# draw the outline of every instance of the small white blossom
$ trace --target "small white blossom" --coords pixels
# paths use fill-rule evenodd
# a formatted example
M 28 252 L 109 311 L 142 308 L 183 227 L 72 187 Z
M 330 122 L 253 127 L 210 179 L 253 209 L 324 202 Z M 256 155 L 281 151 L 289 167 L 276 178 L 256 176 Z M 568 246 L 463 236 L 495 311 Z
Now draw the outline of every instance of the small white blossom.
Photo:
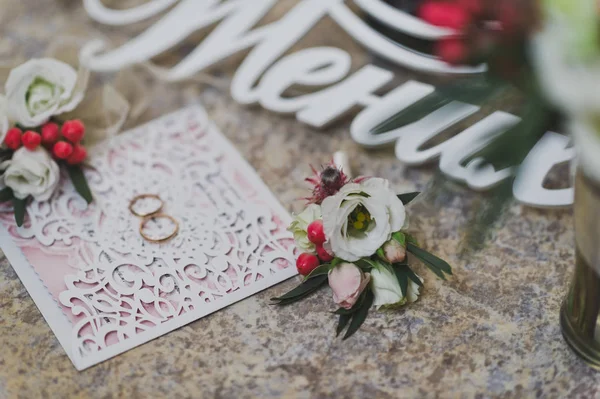
M 399 282 L 396 276 L 384 266 L 376 267 L 371 270 L 371 285 L 374 295 L 374 304 L 378 309 L 383 306 L 400 306 L 407 302 L 411 303 L 417 301 L 419 294 L 420 286 L 410 279 L 408 281 L 407 294 L 403 293 Z M 416 277 L 423 281 L 419 276 Z
M 307 228 L 312 222 L 321 218 L 321 207 L 316 204 L 309 204 L 299 215 L 293 215 L 294 219 L 288 228 L 288 231 L 292 232 L 297 246 L 301 251 L 308 253 L 315 253 L 316 249 L 315 245 L 311 242 L 309 240 L 307 236 Z

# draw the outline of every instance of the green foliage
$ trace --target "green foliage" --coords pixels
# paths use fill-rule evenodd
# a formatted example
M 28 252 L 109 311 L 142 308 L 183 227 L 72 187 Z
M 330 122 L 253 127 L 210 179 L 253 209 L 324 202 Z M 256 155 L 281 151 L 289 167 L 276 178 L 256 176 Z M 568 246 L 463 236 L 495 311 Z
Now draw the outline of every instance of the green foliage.
M 421 248 L 410 242 L 409 242 L 407 246 L 407 250 L 420 260 L 435 274 L 440 278 L 444 280 L 446 279 L 445 274 L 452 275 L 451 266 L 445 261 L 426 251 Z
M 309 275 L 305 277 L 305 281 L 311 278 L 323 275 L 327 275 L 329 272 L 333 267 L 331 264 L 327 263 L 319 266 L 312 271 Z
M 401 110 L 372 129 L 370 133 L 377 134 L 381 134 L 410 124 L 416 122 L 442 107 L 454 101 L 458 101 L 466 103 L 477 104 L 496 96 L 507 89 L 509 85 L 503 81 L 492 79 L 488 76 L 483 75 L 467 79 L 460 79 L 445 85 L 439 86 L 436 91 L 405 108 Z
M 272 298 L 276 305 L 285 305 L 296 302 L 308 296 L 317 290 L 321 287 L 327 283 L 328 277 L 325 273 L 311 278 L 304 281 L 299 285 L 287 293 L 281 296 L 276 298 Z
M 415 199 L 420 193 L 421 192 L 411 192 L 409 193 L 400 194 L 396 197 L 398 197 L 404 205 L 407 205 Z
M 26 206 L 26 199 L 19 199 L 15 197 L 14 197 L 12 201 L 13 201 L 14 215 L 17 226 L 21 227 L 23 225 L 24 221 Z
M 364 295 L 364 299 L 356 311 L 349 315 L 340 315 L 340 323 L 342 320 L 342 316 L 349 316 L 351 317 L 349 325 L 345 335 L 344 334 L 343 340 L 345 340 L 352 336 L 361 327 L 364 322 L 373 303 L 374 297 L 373 293 L 370 289 L 366 289 Z M 343 330 L 343 326 L 341 329 L 339 324 L 338 327 L 338 334 Z
M 73 166 L 68 166 L 67 170 L 73 184 L 76 190 L 89 205 L 93 200 L 93 196 L 89 187 L 86 179 L 82 169 L 78 164 Z
M 6 202 L 11 200 L 14 198 L 14 194 L 11 188 L 9 187 L 5 187 L 4 189 L 0 190 L 0 202 Z

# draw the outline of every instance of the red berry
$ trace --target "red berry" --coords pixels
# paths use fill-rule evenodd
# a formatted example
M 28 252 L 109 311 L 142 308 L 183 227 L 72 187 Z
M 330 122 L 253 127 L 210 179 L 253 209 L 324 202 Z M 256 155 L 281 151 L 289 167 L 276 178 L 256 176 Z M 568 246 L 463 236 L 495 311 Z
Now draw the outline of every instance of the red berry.
M 41 143 L 42 139 L 39 133 L 38 133 L 34 131 L 26 131 L 23 135 L 21 139 L 24 147 L 28 148 L 27 149 L 32 151 L 36 149 Z
M 22 132 L 20 129 L 16 128 L 12 128 L 7 131 L 4 141 L 7 147 L 13 150 L 17 150 L 21 145 L 22 144 L 21 137 Z
M 436 44 L 436 52 L 439 57 L 445 62 L 449 64 L 454 65 L 460 64 L 466 61 L 468 56 L 468 50 L 464 42 L 460 38 L 454 37 L 450 37 L 439 40 Z
M 72 154 L 67 158 L 67 163 L 71 165 L 75 165 L 81 163 L 85 159 L 87 155 L 87 151 L 86 150 L 82 145 L 78 144 L 74 145 Z
M 71 120 L 65 122 L 62 127 L 62 135 L 68 140 L 73 143 L 77 143 L 83 138 L 85 131 L 85 127 L 83 123 L 79 120 Z
M 307 253 L 302 253 L 298 258 L 296 262 L 297 269 L 300 274 L 305 276 L 309 275 L 312 271 L 320 265 L 320 261 L 315 255 Z
M 66 159 L 72 154 L 73 150 L 73 146 L 69 143 L 62 141 L 61 141 L 54 144 L 53 149 L 53 153 L 56 158 L 62 159 Z
M 433 25 L 450 28 L 450 29 L 461 30 L 469 24 L 470 20 L 470 16 L 467 9 L 458 4 L 435 1 L 430 1 L 425 3 L 420 7 L 419 14 L 420 17 L 427 22 Z
M 59 126 L 55 123 L 48 123 L 43 125 L 41 129 L 42 143 L 46 145 L 51 145 L 57 142 L 59 138 Z
M 309 241 L 316 245 L 322 245 L 326 240 L 323 228 L 323 224 L 322 220 L 316 220 L 308 225 L 307 230 L 307 237 Z
M 327 252 L 323 246 L 317 246 L 316 251 L 321 261 L 325 262 L 329 262 L 334 259 L 334 256 L 333 256 Z

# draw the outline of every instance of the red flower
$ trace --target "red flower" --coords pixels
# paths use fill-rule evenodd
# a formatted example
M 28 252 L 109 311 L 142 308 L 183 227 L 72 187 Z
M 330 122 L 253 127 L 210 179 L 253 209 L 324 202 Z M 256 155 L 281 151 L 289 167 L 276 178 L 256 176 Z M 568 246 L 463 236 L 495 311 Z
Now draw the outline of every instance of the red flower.
M 436 55 L 444 61 L 450 64 L 460 64 L 487 63 L 490 69 L 498 71 L 500 76 L 513 74 L 501 71 L 502 65 L 493 66 L 497 61 L 506 58 L 514 60 L 518 71 L 527 64 L 525 51 L 529 32 L 536 29 L 538 17 L 535 2 L 526 2 L 519 0 L 486 1 L 482 0 L 427 0 L 419 9 L 419 16 L 424 20 L 434 25 L 449 28 L 455 30 L 455 35 L 451 37 L 445 37 L 436 43 L 435 50 Z
M 466 7 L 459 3 L 455 3 L 436 1 L 428 1 L 422 5 L 419 11 L 420 18 L 433 25 L 444 27 L 460 31 L 466 27 L 471 21 L 470 13 Z
M 319 173 L 313 166 L 312 169 L 315 176 L 304 179 L 309 182 L 314 186 L 312 196 L 307 198 L 308 203 L 312 203 L 321 204 L 324 199 L 335 194 L 348 182 L 348 178 L 341 169 L 338 169 L 332 162 L 323 168 Z

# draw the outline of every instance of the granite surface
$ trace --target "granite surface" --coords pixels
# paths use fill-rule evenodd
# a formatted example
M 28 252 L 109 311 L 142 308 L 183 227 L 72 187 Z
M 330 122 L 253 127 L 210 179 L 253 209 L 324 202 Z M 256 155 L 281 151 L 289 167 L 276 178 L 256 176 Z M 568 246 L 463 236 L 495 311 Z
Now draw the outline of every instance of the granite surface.
M 434 195 L 428 195 L 412 207 L 412 226 L 425 247 L 452 262 L 456 274 L 447 282 L 439 281 L 418 265 L 416 270 L 427 277 L 421 300 L 397 312 L 372 312 L 361 330 L 347 343 L 335 338 L 330 293 L 325 289 L 301 304 L 280 308 L 268 306 L 268 299 L 293 287 L 295 278 L 83 372 L 76 371 L 6 259 L 0 260 L 0 397 L 103 397 L 201 397 L 230 398 L 263 397 L 374 398 L 425 397 L 599 397 L 600 375 L 583 364 L 566 346 L 560 334 L 558 315 L 572 269 L 574 258 L 572 216 L 569 210 L 537 210 L 513 204 L 487 247 L 471 256 L 460 255 L 460 247 L 474 203 L 486 197 L 450 184 Z M 436 167 L 409 168 L 396 161 L 392 149 L 368 151 L 355 144 L 348 134 L 348 118 L 320 132 L 289 117 L 279 116 L 259 108 L 245 108 L 234 103 L 224 87 L 189 83 L 166 85 L 147 78 L 151 106 L 141 120 L 148 120 L 191 103 L 202 102 L 212 118 L 290 211 L 299 210 L 303 203 L 294 200 L 306 194 L 300 180 L 309 172 L 308 164 L 325 163 L 334 151 L 345 150 L 351 155 L 353 170 L 390 179 L 397 190 L 426 189 Z M 0 0 L 0 61 L 20 55 L 27 57 L 39 56 L 52 38 L 65 33 L 76 33 L 81 37 L 107 36 L 119 43 L 144 27 L 106 28 L 88 20 L 79 0 Z M 299 45 L 329 45 L 342 47 L 351 51 L 358 66 L 370 57 L 329 21 L 325 21 Z M 297 2 L 281 0 L 271 15 L 273 19 Z M 212 73 L 227 78 L 234 70 L 226 63 Z M 406 71 L 397 72 L 403 81 L 412 75 Z M 135 1 L 109 2 L 125 7 Z M 163 56 L 166 64 L 174 54 Z

